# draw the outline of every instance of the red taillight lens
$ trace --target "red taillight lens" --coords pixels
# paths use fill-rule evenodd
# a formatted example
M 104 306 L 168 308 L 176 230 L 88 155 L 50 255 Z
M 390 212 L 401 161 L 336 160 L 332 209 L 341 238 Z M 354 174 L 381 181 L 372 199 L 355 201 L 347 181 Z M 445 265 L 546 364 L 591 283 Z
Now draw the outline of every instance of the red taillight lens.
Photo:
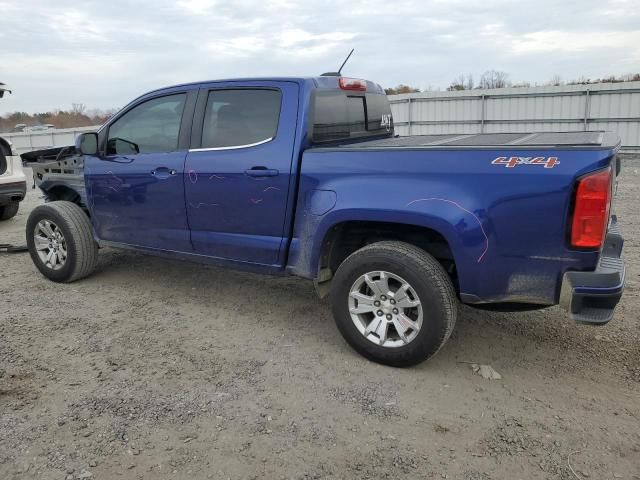
M 585 248 L 600 248 L 604 239 L 609 218 L 609 211 L 611 202 L 612 186 L 612 175 L 611 166 L 605 170 L 594 173 L 580 179 L 577 187 L 571 234 L 571 246 Z
M 339 85 L 342 90 L 361 91 L 366 91 L 367 87 L 366 85 L 366 81 L 352 78 L 340 77 L 339 80 Z

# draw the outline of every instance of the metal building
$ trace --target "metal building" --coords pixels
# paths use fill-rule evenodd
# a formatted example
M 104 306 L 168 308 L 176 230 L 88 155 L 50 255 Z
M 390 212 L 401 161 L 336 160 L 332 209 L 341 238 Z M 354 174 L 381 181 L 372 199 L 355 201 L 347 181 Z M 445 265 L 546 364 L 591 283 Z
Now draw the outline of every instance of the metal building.
M 394 95 L 389 97 L 397 133 L 401 135 L 460 133 L 533 132 L 602 130 L 615 132 L 622 138 L 622 150 L 640 152 L 640 82 L 576 85 L 437 92 Z

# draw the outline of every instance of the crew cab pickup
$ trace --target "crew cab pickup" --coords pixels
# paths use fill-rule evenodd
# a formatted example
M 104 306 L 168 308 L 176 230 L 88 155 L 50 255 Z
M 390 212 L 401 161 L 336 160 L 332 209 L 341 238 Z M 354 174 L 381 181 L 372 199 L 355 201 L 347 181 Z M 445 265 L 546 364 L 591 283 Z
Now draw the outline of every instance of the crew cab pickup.
M 458 301 L 483 308 L 514 310 L 561 304 L 575 321 L 591 324 L 608 323 L 624 289 L 623 240 L 610 207 L 620 166 L 617 156 L 619 137 L 603 132 L 395 136 L 392 113 L 383 89 L 374 82 L 331 75 L 309 78 L 255 78 L 192 83 L 152 91 L 132 101 L 95 133 L 81 134 L 75 146 L 23 154 L 47 200 L 29 216 L 26 235 L 32 259 L 40 272 L 53 281 L 70 282 L 91 274 L 101 245 L 273 274 L 289 274 L 313 280 L 321 297 L 329 294 L 336 325 L 350 345 L 371 360 L 396 366 L 413 365 L 435 354 L 449 338 L 456 321 Z

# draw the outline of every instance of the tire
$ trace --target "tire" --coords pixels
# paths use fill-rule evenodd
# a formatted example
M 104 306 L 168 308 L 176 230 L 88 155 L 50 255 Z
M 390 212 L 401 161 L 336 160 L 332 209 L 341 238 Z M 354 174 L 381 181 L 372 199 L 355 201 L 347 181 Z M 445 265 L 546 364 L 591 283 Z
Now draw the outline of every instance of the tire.
M 358 353 L 375 362 L 396 367 L 406 367 L 415 365 L 435 355 L 449 338 L 454 328 L 457 314 L 457 300 L 455 291 L 449 276 L 437 260 L 423 250 L 410 244 L 397 241 L 384 241 L 371 244 L 353 253 L 340 265 L 332 282 L 330 298 L 334 317 L 338 328 L 345 339 Z M 388 326 L 382 330 L 368 331 L 374 324 L 381 325 L 385 319 Z M 361 308 L 366 310 L 376 303 L 370 299 L 378 299 L 373 311 L 359 314 Z M 379 285 L 388 285 L 386 294 L 378 295 L 383 289 Z M 374 278 L 375 289 L 369 287 Z M 405 330 L 406 324 L 415 326 Z M 379 344 L 384 336 L 384 345 Z
M 27 244 L 31 258 L 38 269 L 44 276 L 53 281 L 67 283 L 75 281 L 90 275 L 94 269 L 97 262 L 98 248 L 92 234 L 92 228 L 90 220 L 86 213 L 76 204 L 64 201 L 54 201 L 37 207 L 31 213 L 27 221 L 26 236 Z M 47 264 L 41 257 L 41 253 L 47 254 L 51 252 L 51 248 L 37 249 L 36 241 L 40 247 L 45 243 L 50 242 L 45 230 L 58 234 L 55 246 L 59 253 L 56 259 Z M 55 261 L 62 258 L 65 251 L 64 262 L 59 263 Z
M 19 208 L 19 202 L 13 201 L 8 204 L 0 207 L 0 221 L 9 219 L 14 217 L 17 213 Z
M 6 155 L 4 153 L 2 149 L 2 145 L 0 143 L 0 175 L 4 174 L 6 172 L 8 164 L 6 159 Z

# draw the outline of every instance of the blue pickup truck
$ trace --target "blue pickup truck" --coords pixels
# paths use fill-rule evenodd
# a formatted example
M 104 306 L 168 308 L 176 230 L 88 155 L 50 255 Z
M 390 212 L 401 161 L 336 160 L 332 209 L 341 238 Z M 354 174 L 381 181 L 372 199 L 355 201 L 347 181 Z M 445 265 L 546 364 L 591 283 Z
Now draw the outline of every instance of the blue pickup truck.
M 337 326 L 350 345 L 371 360 L 395 366 L 410 366 L 433 356 L 449 338 L 456 320 L 458 301 L 481 308 L 515 311 L 559 304 L 579 323 L 603 324 L 609 321 L 624 289 L 623 240 L 611 208 L 619 166 L 619 137 L 603 132 L 395 136 L 391 109 L 381 86 L 370 81 L 331 75 L 308 78 L 262 78 L 225 80 L 184 84 L 153 91 L 135 99 L 96 132 L 81 134 L 75 146 L 23 154 L 47 202 L 31 211 L 26 236 L 32 260 L 45 277 L 58 282 L 73 282 L 93 272 L 100 246 L 126 248 L 163 256 L 311 279 L 322 298 L 328 294 Z

